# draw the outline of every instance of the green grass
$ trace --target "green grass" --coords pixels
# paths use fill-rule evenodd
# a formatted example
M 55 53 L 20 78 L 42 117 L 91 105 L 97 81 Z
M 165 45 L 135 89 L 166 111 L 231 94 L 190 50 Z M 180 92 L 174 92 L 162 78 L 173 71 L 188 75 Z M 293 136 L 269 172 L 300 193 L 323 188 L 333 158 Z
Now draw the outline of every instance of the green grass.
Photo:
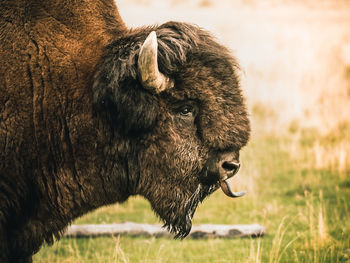
M 266 133 L 258 128 L 264 124 L 260 121 L 256 121 L 251 142 L 242 153 L 243 166 L 238 176 L 231 181 L 235 190 L 248 189 L 247 195 L 237 199 L 229 199 L 221 191 L 217 191 L 200 205 L 194 217 L 194 224 L 210 223 L 225 224 L 245 224 L 258 223 L 268 227 L 266 236 L 256 239 L 204 239 L 200 240 L 186 239 L 182 241 L 164 238 L 128 237 L 130 236 L 73 239 L 65 238 L 50 247 L 44 246 L 34 258 L 34 262 L 182 262 L 304 262 L 350 262 L 350 173 L 330 168 L 316 169 L 313 164 L 313 156 L 308 154 L 319 135 L 300 130 L 301 137 L 296 141 L 295 134 L 300 128 L 294 128 L 282 136 Z M 126 221 L 149 223 L 160 223 L 153 213 L 147 201 L 137 196 L 125 203 L 102 208 L 77 220 L 75 224 L 98 223 L 112 223 Z

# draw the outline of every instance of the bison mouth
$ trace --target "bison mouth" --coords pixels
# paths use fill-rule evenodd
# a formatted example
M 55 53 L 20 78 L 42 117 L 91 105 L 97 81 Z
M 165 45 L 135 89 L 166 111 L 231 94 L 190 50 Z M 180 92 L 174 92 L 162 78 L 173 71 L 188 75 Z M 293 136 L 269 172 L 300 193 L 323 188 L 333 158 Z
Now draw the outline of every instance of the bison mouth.
M 192 226 L 192 219 L 198 204 L 204 200 L 208 196 L 221 187 L 222 191 L 229 197 L 234 198 L 243 196 L 246 192 L 245 191 L 237 192 L 232 191 L 228 182 L 228 178 L 232 176 L 221 178 L 211 182 L 203 182 L 199 183 L 196 189 L 190 197 L 185 203 L 184 207 L 184 211 L 181 216 L 176 219 L 175 222 L 169 223 L 167 221 L 163 227 L 166 227 L 170 232 L 175 234 L 175 238 L 183 239 L 190 233 Z M 202 172 L 207 175 L 208 174 L 205 168 Z
M 225 180 L 221 180 L 220 182 L 220 186 L 223 192 L 229 197 L 233 198 L 240 197 L 246 194 L 246 191 L 242 190 L 244 191 L 236 192 L 232 191 L 230 186 L 228 182 L 227 183 L 227 179 Z

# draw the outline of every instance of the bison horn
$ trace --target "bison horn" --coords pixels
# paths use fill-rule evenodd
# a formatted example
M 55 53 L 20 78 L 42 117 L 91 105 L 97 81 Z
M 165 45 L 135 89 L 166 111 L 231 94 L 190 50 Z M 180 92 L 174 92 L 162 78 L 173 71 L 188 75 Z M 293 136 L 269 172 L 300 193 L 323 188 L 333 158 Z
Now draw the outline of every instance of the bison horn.
M 144 88 L 149 90 L 154 93 L 157 94 L 163 91 L 168 88 L 172 88 L 173 84 L 172 80 L 163 74 L 159 71 L 157 58 L 158 50 L 158 46 L 156 32 L 152 31 L 148 36 L 142 46 L 139 53 L 138 64 L 138 71 L 141 82 Z

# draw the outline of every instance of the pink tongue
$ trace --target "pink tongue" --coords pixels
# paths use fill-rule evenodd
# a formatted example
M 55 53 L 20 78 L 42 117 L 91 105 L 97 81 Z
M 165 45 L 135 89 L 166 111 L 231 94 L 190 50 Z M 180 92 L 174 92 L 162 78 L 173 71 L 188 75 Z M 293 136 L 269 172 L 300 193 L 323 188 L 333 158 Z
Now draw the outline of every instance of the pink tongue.
M 246 192 L 246 191 L 237 192 L 233 192 L 230 187 L 227 181 L 228 180 L 222 180 L 224 181 L 220 181 L 220 185 L 223 192 L 228 196 L 234 198 L 243 196 Z

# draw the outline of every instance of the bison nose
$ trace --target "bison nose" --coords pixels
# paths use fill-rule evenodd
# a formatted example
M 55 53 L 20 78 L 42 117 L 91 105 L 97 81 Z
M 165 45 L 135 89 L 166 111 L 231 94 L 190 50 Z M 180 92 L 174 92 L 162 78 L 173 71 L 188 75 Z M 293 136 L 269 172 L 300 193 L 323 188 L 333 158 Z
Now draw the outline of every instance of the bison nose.
M 220 186 L 222 190 L 227 196 L 235 198 L 235 197 L 239 197 L 243 196 L 246 192 L 245 191 L 237 192 L 232 191 L 230 186 L 227 180 L 228 179 L 233 176 L 237 173 L 240 167 L 240 163 L 236 160 L 238 160 L 238 156 L 236 155 L 228 154 L 223 156 L 222 161 L 219 163 L 221 164 L 220 171 L 220 178 L 219 180 Z
M 207 184 L 212 184 L 218 181 L 223 181 L 228 179 L 235 175 L 238 171 L 240 167 L 239 156 L 238 152 L 224 152 L 222 153 L 214 153 L 209 157 L 205 166 L 205 172 L 202 178 L 203 182 Z
M 227 177 L 232 177 L 234 175 L 238 172 L 240 167 L 240 163 L 238 163 L 234 161 L 224 161 L 222 164 L 222 168 L 223 168 L 227 175 L 230 175 Z

